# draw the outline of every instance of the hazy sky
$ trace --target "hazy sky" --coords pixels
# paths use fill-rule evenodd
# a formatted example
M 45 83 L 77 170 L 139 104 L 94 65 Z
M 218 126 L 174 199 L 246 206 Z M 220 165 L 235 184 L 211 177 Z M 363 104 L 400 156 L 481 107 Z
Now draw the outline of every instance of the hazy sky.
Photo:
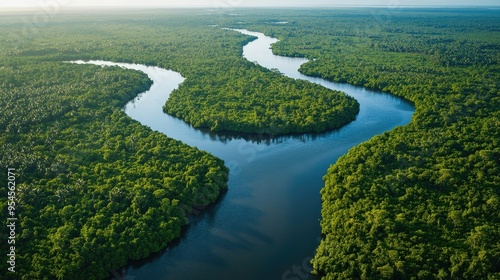
M 370 6 L 375 5 L 380 6 L 395 7 L 399 6 L 438 5 L 481 6 L 479 5 L 492 6 L 500 6 L 500 0 L 418 0 L 172 0 L 168 1 L 164 0 L 0 0 L 0 7 L 61 7 L 84 6 L 180 6 L 227 7 L 269 6 Z

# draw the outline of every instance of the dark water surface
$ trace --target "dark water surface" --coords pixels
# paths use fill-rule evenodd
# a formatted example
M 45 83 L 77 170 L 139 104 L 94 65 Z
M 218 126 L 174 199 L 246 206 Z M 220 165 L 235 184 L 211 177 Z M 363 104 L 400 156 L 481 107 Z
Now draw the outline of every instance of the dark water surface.
M 319 191 L 324 185 L 322 179 L 330 165 L 354 146 L 394 127 L 407 124 L 411 118 L 415 108 L 401 99 L 385 93 L 372 91 L 346 84 L 338 84 L 300 74 L 298 68 L 306 59 L 274 56 L 269 47 L 278 40 L 259 33 L 240 30 L 237 31 L 259 38 L 244 47 L 244 57 L 270 69 L 275 68 L 289 77 L 307 80 L 332 89 L 343 91 L 357 99 L 360 104 L 360 112 L 355 121 L 338 130 L 322 134 L 282 137 L 270 140 L 254 141 L 213 135 L 196 130 L 185 123 L 162 112 L 162 107 L 171 92 L 184 80 L 179 73 L 155 67 L 98 61 L 85 62 L 101 65 L 116 65 L 143 71 L 154 81 L 152 88 L 129 103 L 124 109 L 129 116 L 154 129 L 190 145 L 209 152 L 223 159 L 231 170 L 228 191 L 217 204 L 197 216 L 192 217 L 190 225 L 178 242 L 161 252 L 141 261 L 132 263 L 123 270 L 121 278 L 130 280 L 147 279 L 153 280 L 168 279 L 240 279 L 307 279 L 308 262 L 314 254 L 320 234 L 319 224 L 321 203 Z

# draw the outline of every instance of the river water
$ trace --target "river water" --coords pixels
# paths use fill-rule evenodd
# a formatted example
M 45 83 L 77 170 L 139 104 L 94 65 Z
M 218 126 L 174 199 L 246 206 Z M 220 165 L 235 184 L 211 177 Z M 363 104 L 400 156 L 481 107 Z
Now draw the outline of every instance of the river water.
M 345 84 L 332 83 L 319 78 L 312 78 L 299 73 L 298 68 L 307 59 L 281 57 L 272 54 L 270 45 L 278 41 L 260 33 L 238 30 L 242 33 L 259 37 L 244 47 L 244 57 L 269 69 L 275 68 L 288 77 L 307 80 L 332 89 L 343 91 L 357 99 L 360 104 L 360 112 L 355 121 L 340 129 L 328 133 L 291 136 L 260 140 L 256 139 L 248 140 L 215 135 L 194 129 L 182 121 L 163 113 L 162 107 L 169 95 L 185 79 L 178 73 L 156 67 L 99 61 L 84 62 L 101 65 L 115 65 L 146 72 L 154 82 L 150 90 L 140 95 L 124 107 L 126 113 L 143 124 L 192 146 L 205 150 L 222 159 L 230 169 L 229 190 L 214 206 L 208 208 L 199 215 L 191 217 L 191 223 L 179 240 L 161 252 L 141 261 L 131 263 L 119 273 L 123 279 L 173 280 L 184 279 L 250 279 L 308 279 L 309 263 L 319 242 L 320 232 L 319 224 L 321 204 L 320 191 L 324 184 L 322 180 L 329 166 L 350 149 L 358 144 L 395 127 L 407 124 L 411 119 L 414 107 L 401 99 L 391 95 Z

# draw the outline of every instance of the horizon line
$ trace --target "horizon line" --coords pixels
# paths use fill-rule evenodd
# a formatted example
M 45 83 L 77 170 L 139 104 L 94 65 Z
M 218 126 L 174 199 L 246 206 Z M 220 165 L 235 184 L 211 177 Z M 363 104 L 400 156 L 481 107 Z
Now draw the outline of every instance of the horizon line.
M 395 6 L 381 5 L 344 5 L 340 4 L 332 5 L 315 4 L 309 5 L 278 5 L 274 6 L 270 5 L 247 5 L 239 6 L 215 7 L 218 9 L 258 8 L 340 8 L 392 8 L 454 8 L 500 8 L 500 4 L 496 5 L 465 4 L 457 5 L 450 4 L 442 5 L 399 5 Z M 75 5 L 62 7 L 63 9 L 82 8 L 208 8 L 216 8 L 212 5 L 79 5 Z M 40 5 L 28 6 L 0 6 L 0 9 L 36 9 L 41 7 Z
M 369 8 L 376 9 L 383 9 L 392 10 L 397 9 L 401 10 L 422 9 L 437 9 L 448 10 L 455 9 L 500 10 L 500 5 L 496 6 L 486 5 L 402 5 L 398 6 L 376 5 L 330 5 L 328 6 L 320 5 L 271 6 L 245 6 L 233 7 L 229 6 L 225 7 L 203 6 L 184 6 L 148 5 L 144 6 L 134 5 L 114 6 L 110 5 L 106 6 L 84 5 L 76 5 L 74 6 L 70 6 L 60 7 L 60 11 L 73 12 L 88 12 L 107 11 L 111 10 L 120 11 L 141 10 L 145 11 L 153 9 L 168 10 L 186 10 L 205 9 L 209 11 L 212 10 L 226 10 L 263 9 L 312 9 L 365 9 Z M 45 7 L 39 6 L 2 7 L 0 5 L 0 14 L 17 13 L 36 12 Z

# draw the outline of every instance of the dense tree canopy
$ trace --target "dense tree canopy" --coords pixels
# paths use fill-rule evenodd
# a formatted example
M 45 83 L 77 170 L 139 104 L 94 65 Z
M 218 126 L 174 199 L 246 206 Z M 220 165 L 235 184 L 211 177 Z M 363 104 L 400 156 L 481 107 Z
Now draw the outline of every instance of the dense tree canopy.
M 343 10 L 243 10 L 235 16 L 225 12 L 173 11 L 123 11 L 119 14 L 61 14 L 38 26 L 27 28 L 24 15 L 4 14 L 0 18 L 0 145 L 0 163 L 1 167 L 16 167 L 19 172 L 18 197 L 20 227 L 18 261 L 23 263 L 15 277 L 26 279 L 100 279 L 111 269 L 159 250 L 179 234 L 191 207 L 213 202 L 226 185 L 228 171 L 218 159 L 147 129 L 124 115 L 119 107 L 151 83 L 142 73 L 115 68 L 65 64 L 66 59 L 99 59 L 155 65 L 181 72 L 186 80 L 164 109 L 198 127 L 245 132 L 277 134 L 308 131 L 322 131 L 349 121 L 357 112 L 357 103 L 341 94 L 279 76 L 241 58 L 241 47 L 252 38 L 210 25 L 242 27 L 280 38 L 272 50 L 282 55 L 306 57 L 312 60 L 300 69 L 303 73 L 391 92 L 414 102 L 417 110 L 410 124 L 379 136 L 353 149 L 332 166 L 325 177 L 321 226 L 324 236 L 313 262 L 314 272 L 325 279 L 348 278 L 380 279 L 497 279 L 500 273 L 500 165 L 499 28 L 500 16 L 497 10 Z M 6 209 L 6 188 L 0 190 L 0 208 Z M 7 263 L 1 263 L 0 268 L 5 274 Z
M 166 112 L 182 119 L 197 128 L 207 128 L 213 131 L 237 132 L 257 134 L 280 135 L 284 134 L 325 131 L 340 127 L 354 120 L 359 110 L 359 104 L 352 98 L 340 92 L 331 90 L 308 82 L 290 79 L 248 61 L 242 57 L 242 47 L 254 38 L 229 30 L 225 30 L 211 24 L 220 20 L 218 14 L 201 16 L 192 11 L 177 11 L 176 15 L 166 11 L 158 12 L 144 11 L 109 15 L 104 19 L 95 14 L 92 20 L 82 18 L 81 14 L 75 14 L 68 18 L 60 16 L 53 19 L 58 24 L 37 31 L 35 44 L 20 45 L 2 50 L 5 55 L 36 56 L 43 55 L 45 59 L 57 60 L 86 59 L 102 59 L 123 62 L 131 62 L 158 66 L 180 72 L 186 79 L 185 83 L 177 90 L 173 92 L 165 107 Z M 10 26 L 13 32 L 24 26 L 21 22 Z M 5 38 L 16 38 L 11 34 L 5 34 Z
M 227 186 L 228 170 L 221 160 L 149 129 L 126 116 L 121 107 L 138 93 L 148 89 L 151 82 L 144 73 L 119 68 L 69 64 L 50 57 L 65 54 L 64 50 L 40 50 L 41 41 L 50 37 L 40 36 L 17 50 L 2 40 L 0 64 L 0 165 L 4 171 L 9 167 L 17 168 L 16 212 L 18 220 L 16 231 L 16 273 L 10 273 L 7 279 L 103 279 L 109 271 L 126 264 L 127 260 L 143 258 L 164 248 L 171 240 L 180 236 L 182 226 L 188 222 L 186 215 L 194 208 L 212 203 Z M 6 221 L 7 189 L 2 187 L 0 204 L 2 221 Z M 8 38 L 16 30 L 1 27 L 2 38 Z M 1 262 L 1 278 L 7 276 L 7 262 Z M 2 235 L 2 252 L 6 252 L 6 236 Z M 68 43 L 73 47 L 80 47 L 78 43 Z
M 151 86 L 144 74 L 115 67 L 105 68 L 95 66 L 67 64 L 64 60 L 97 59 L 155 65 L 180 71 L 186 80 L 180 89 L 172 94 L 166 110 L 198 127 L 208 127 L 215 131 L 229 131 L 272 134 L 321 131 L 340 126 L 352 120 L 358 112 L 358 103 L 348 96 L 308 83 L 286 78 L 247 61 L 241 57 L 243 45 L 253 39 L 236 32 L 208 26 L 218 19 L 216 14 L 198 18 L 190 11 L 173 11 L 122 11 L 118 13 L 90 13 L 62 12 L 45 22 L 27 28 L 24 14 L 3 14 L 0 20 L 0 59 L 0 122 L 1 138 L 0 164 L 3 168 L 14 167 L 19 171 L 18 194 L 19 233 L 17 262 L 21 264 L 15 277 L 30 279 L 79 277 L 83 279 L 101 278 L 111 269 L 124 265 L 127 260 L 142 258 L 165 247 L 168 242 L 180 235 L 181 226 L 187 223 L 185 216 L 192 208 L 212 203 L 226 187 L 228 171 L 221 160 L 152 131 L 129 119 L 120 109 L 131 97 Z M 8 202 L 6 189 L 2 189 L 0 208 L 5 209 Z M 7 271 L 5 261 L 1 266 L 3 273 Z
M 199 128 L 209 128 L 213 131 L 237 132 L 276 135 L 295 133 L 320 132 L 339 127 L 353 120 L 359 110 L 359 105 L 354 99 L 345 95 L 305 81 L 289 79 L 277 73 L 256 68 L 251 62 L 240 62 L 227 69 L 210 69 L 217 73 L 217 78 L 211 75 L 201 76 L 187 81 L 176 91 L 172 93 L 164 108 L 167 113 L 181 118 Z M 220 79 L 224 79 L 215 83 L 213 79 Z
M 324 237 L 313 261 L 315 273 L 325 279 L 496 279 L 500 276 L 500 94 L 500 13 L 496 10 L 462 10 L 402 9 L 316 11 L 313 15 L 306 12 L 290 11 L 278 15 L 263 11 L 255 18 L 242 17 L 232 20 L 232 26 L 261 31 L 281 39 L 273 48 L 274 52 L 283 55 L 306 57 L 312 60 L 299 70 L 305 74 L 391 92 L 415 102 L 416 112 L 410 124 L 379 136 L 353 149 L 330 168 L 325 178 L 326 185 L 322 192 L 323 204 L 321 225 Z

